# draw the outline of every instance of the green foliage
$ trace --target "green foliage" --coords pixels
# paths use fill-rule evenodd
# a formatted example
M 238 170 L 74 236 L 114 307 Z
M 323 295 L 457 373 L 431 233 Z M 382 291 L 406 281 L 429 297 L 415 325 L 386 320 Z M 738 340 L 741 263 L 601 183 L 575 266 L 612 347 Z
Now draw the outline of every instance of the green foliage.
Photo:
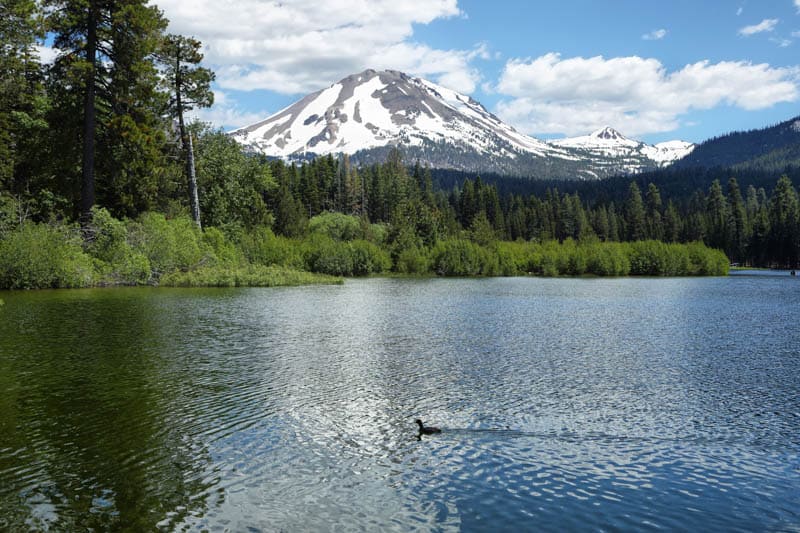
M 54 46 L 62 51 L 50 71 L 48 91 L 54 104 L 48 120 L 69 149 L 52 152 L 54 169 L 68 174 L 66 178 L 76 183 L 82 181 L 81 210 L 86 217 L 95 202 L 95 188 L 101 204 L 116 213 L 132 216 L 157 205 L 164 168 L 171 166 L 163 157 L 166 139 L 162 113 L 164 99 L 158 88 L 159 75 L 153 57 L 167 22 L 156 7 L 143 0 L 101 0 L 89 2 L 70 0 L 47 0 L 43 3 L 47 13 L 47 31 L 54 36 Z M 83 144 L 82 150 L 78 149 L 76 138 Z M 95 172 L 99 178 L 95 186 Z M 73 187 L 72 196 L 78 196 Z
M 473 219 L 469 229 L 469 236 L 470 240 L 482 246 L 489 246 L 497 240 L 497 236 L 484 211 L 480 211 Z
M 388 253 L 372 243 L 364 240 L 355 240 L 350 243 L 351 252 L 353 259 L 353 266 L 352 275 L 359 276 L 385 272 L 391 269 L 392 264 L 391 259 Z
M 310 238 L 303 243 L 303 253 L 307 269 L 314 272 L 338 276 L 359 276 L 383 272 L 389 269 L 391 265 L 391 261 L 387 253 L 372 243 L 362 240 L 358 240 L 350 242 L 342 241 L 336 241 L 323 234 L 313 234 Z
M 20 193 L 26 190 L 32 180 L 42 134 L 48 126 L 44 119 L 49 103 L 43 84 L 43 71 L 36 52 L 36 40 L 42 36 L 42 29 L 38 21 L 37 4 L 34 0 L 4 0 L 0 6 L 0 90 L 0 190 L 5 187 Z
M 79 231 L 72 227 L 28 223 L 23 224 L 0 240 L 0 288 L 8 289 L 59 288 L 88 287 L 93 284 L 95 276 L 91 257 L 82 251 Z
M 729 262 L 724 253 L 719 250 L 712 249 L 699 242 L 685 244 L 689 257 L 689 270 L 685 275 L 716 276 L 720 276 L 727 275 L 729 271 Z
M 222 132 L 205 130 L 200 133 L 195 149 L 197 156 L 196 163 L 201 215 L 203 227 L 213 226 L 222 227 L 233 225 L 241 225 L 247 228 L 272 225 L 273 218 L 266 205 L 265 198 L 276 186 L 271 174 L 270 167 L 258 158 L 247 155 L 236 141 Z
M 153 275 L 157 280 L 161 275 L 177 270 L 187 271 L 200 266 L 203 263 L 214 262 L 213 254 L 210 247 L 203 241 L 201 232 L 190 218 L 184 217 L 168 220 L 162 214 L 154 213 L 146 213 L 134 222 L 128 224 L 129 240 L 134 250 L 141 253 L 149 260 Z
M 430 261 L 425 249 L 418 247 L 414 245 L 397 251 L 395 262 L 395 271 L 399 273 L 410 274 L 425 274 L 429 272 L 430 266 Z
M 202 240 L 205 246 L 210 248 L 211 254 L 218 265 L 240 265 L 245 261 L 243 252 L 232 241 L 228 240 L 224 233 L 220 229 L 213 227 L 205 229 L 202 234 Z
M 640 189 L 635 182 L 631 182 L 625 206 L 625 211 L 628 231 L 627 236 L 628 240 L 635 241 L 644 239 L 646 233 L 644 204 L 641 195 Z
M 114 219 L 106 209 L 94 208 L 91 226 L 87 230 L 92 235 L 86 246 L 86 250 L 89 255 L 96 259 L 96 267 L 103 284 L 144 284 L 149 280 L 151 273 L 150 263 L 147 257 L 142 253 L 133 249 L 128 242 L 128 232 L 126 224 L 122 221 Z
M 305 264 L 298 242 L 282 236 L 277 236 L 267 227 L 258 227 L 240 236 L 239 245 L 246 260 L 251 263 L 265 266 L 272 265 L 277 265 L 294 268 L 302 268 Z
M 332 212 L 324 212 L 310 219 L 308 223 L 308 228 L 311 233 L 317 233 L 325 235 L 334 240 L 343 241 L 351 241 L 357 239 L 364 238 L 364 234 L 361 221 L 358 217 Z
M 498 274 L 500 270 L 498 257 L 479 245 L 469 241 L 460 239 L 442 240 L 434 247 L 431 253 L 431 265 L 436 274 L 446 276 L 489 276 Z
M 618 243 L 597 243 L 589 246 L 587 262 L 587 271 L 598 276 L 625 276 L 629 275 L 631 267 L 629 257 L 625 249 L 625 245 Z
M 300 271 L 279 266 L 248 265 L 239 267 L 204 267 L 188 272 L 175 271 L 162 277 L 161 286 L 182 287 L 261 287 L 290 286 L 316 284 L 342 284 L 342 278 Z

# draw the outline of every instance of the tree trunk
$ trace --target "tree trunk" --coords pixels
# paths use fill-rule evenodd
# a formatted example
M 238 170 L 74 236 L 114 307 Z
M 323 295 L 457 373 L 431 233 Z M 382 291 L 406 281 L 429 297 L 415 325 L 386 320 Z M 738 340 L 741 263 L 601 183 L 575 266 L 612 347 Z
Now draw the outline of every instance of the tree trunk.
M 191 134 L 186 134 L 186 167 L 188 179 L 189 196 L 192 215 L 193 219 L 199 228 L 202 230 L 200 215 L 199 200 L 196 178 L 195 169 L 193 149 L 193 144 Z
M 176 92 L 176 102 L 182 146 L 185 156 L 186 173 L 188 182 L 188 189 L 190 206 L 192 217 L 197 226 L 202 230 L 199 201 L 194 161 L 193 146 L 191 135 L 187 132 L 184 121 L 181 94 L 180 55 L 177 59 L 175 84 Z
M 83 227 L 91 221 L 91 210 L 95 203 L 95 180 L 94 171 L 96 116 L 95 99 L 95 83 L 97 36 L 97 12 L 93 2 L 89 9 L 89 14 L 86 49 L 86 57 L 89 64 L 89 70 L 86 77 L 86 90 L 84 102 L 84 118 L 82 172 L 81 203 L 81 222 Z

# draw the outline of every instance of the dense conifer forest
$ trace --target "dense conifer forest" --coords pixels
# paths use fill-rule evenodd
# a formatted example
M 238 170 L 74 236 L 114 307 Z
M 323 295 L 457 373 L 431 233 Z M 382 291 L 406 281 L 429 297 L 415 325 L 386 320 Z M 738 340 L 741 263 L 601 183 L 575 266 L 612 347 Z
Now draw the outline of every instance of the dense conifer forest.
M 629 275 L 686 275 L 727 273 L 728 261 L 754 266 L 797 267 L 800 244 L 800 211 L 791 168 L 786 176 L 755 169 L 740 181 L 720 171 L 690 169 L 592 182 L 547 182 L 431 170 L 391 149 L 383 162 L 357 167 L 346 158 L 323 157 L 296 165 L 247 153 L 227 135 L 184 117 L 194 107 L 211 106 L 213 73 L 202 67 L 199 41 L 165 33 L 167 22 L 158 8 L 143 1 L 7 0 L 0 17 L 0 195 L 0 288 L 68 287 L 125 284 L 210 285 L 266 285 L 332 281 L 335 276 L 389 272 L 448 275 Z M 61 52 L 50 64 L 41 63 L 35 47 L 48 34 Z

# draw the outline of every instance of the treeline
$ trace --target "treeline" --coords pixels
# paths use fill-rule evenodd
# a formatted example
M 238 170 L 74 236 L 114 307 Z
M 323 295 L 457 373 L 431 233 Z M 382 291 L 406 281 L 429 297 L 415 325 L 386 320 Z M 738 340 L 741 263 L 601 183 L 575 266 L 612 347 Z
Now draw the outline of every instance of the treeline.
M 418 275 L 462 276 L 579 275 L 618 276 L 636 275 L 655 276 L 724 275 L 729 263 L 723 253 L 700 244 L 669 244 L 656 241 L 639 241 L 631 243 L 601 242 L 595 239 L 536 242 L 486 240 L 487 236 L 479 231 L 461 232 L 426 245 L 386 224 L 370 224 L 367 219 L 339 213 L 324 213 L 311 218 L 302 237 L 279 236 L 266 226 L 248 229 L 229 227 L 226 232 L 210 226 L 202 230 L 186 215 L 170 219 L 159 213 L 144 213 L 136 219 L 116 220 L 104 209 L 94 209 L 91 225 L 26 222 L 0 235 L 0 289 L 63 288 L 155 284 L 165 286 L 266 286 L 340 282 L 340 276 L 360 276 L 393 272 Z M 93 238 L 85 240 L 87 230 Z
M 748 186 L 743 195 L 736 178 L 730 178 L 724 187 L 715 179 L 707 191 L 697 190 L 679 203 L 663 198 L 657 186 L 651 182 L 643 192 L 636 181 L 629 181 L 626 195 L 618 201 L 595 198 L 585 202 L 578 192 L 562 193 L 555 187 L 545 189 L 543 195 L 498 194 L 497 185 L 469 178 L 448 190 L 435 189 L 430 171 L 417 164 L 410 170 L 403 165 L 398 151 L 389 154 L 387 163 L 358 168 L 353 168 L 345 157 L 341 162 L 329 156 L 298 166 L 275 161 L 271 163 L 272 174 L 278 184 L 278 193 L 271 200 L 277 232 L 290 236 L 302 234 L 305 219 L 326 211 L 333 211 L 365 217 L 372 221 L 390 223 L 396 236 L 417 247 L 467 231 L 480 245 L 499 240 L 545 242 L 549 240 L 598 240 L 602 242 L 630 242 L 649 240 L 677 243 L 703 242 L 710 247 L 723 250 L 733 262 L 755 266 L 797 266 L 800 247 L 800 211 L 797 192 L 788 178 L 780 178 L 769 196 L 763 187 Z

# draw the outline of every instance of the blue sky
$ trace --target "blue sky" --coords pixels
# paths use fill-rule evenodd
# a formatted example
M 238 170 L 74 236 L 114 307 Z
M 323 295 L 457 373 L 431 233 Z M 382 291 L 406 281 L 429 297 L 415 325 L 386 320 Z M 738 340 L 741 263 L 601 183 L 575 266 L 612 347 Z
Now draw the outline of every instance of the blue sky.
M 452 0 L 346 0 L 265 2 L 261 0 L 164 0 L 156 2 L 171 22 L 171 31 L 197 36 L 205 44 L 206 64 L 217 72 L 216 105 L 199 116 L 229 130 L 273 114 L 309 92 L 326 87 L 345 76 L 367 68 L 392 68 L 421 76 L 468 94 L 522 132 L 543 138 L 580 135 L 609 124 L 628 136 L 654 142 L 678 138 L 695 142 L 733 130 L 762 127 L 800 115 L 800 0 L 732 1 L 611 1 L 563 0 L 559 2 Z

